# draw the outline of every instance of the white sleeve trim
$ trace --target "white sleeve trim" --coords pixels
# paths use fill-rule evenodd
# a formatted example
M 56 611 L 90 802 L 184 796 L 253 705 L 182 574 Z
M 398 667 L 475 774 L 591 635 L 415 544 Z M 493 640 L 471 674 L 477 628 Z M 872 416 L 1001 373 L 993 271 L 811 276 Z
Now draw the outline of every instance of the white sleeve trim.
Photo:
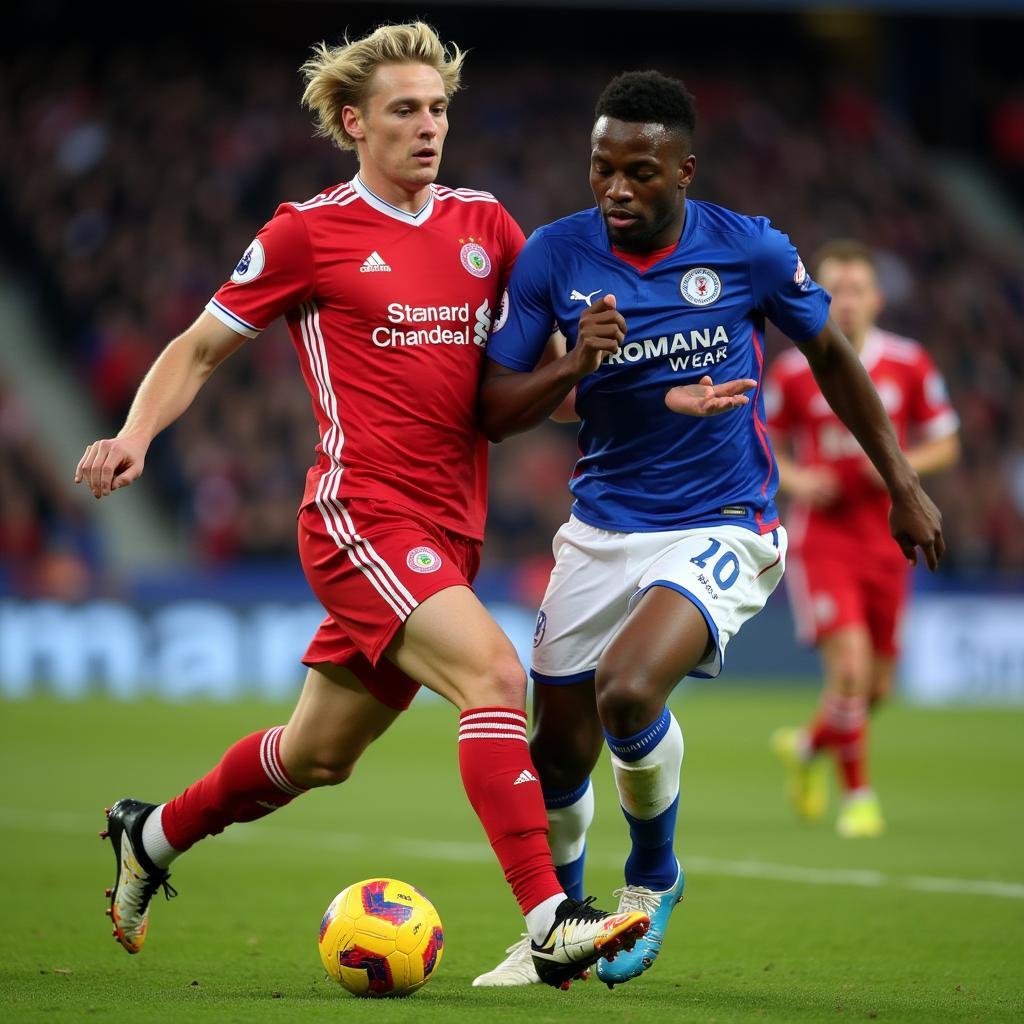
M 258 328 L 239 317 L 220 303 L 215 298 L 211 298 L 204 309 L 237 333 L 249 338 L 257 338 L 262 329 Z

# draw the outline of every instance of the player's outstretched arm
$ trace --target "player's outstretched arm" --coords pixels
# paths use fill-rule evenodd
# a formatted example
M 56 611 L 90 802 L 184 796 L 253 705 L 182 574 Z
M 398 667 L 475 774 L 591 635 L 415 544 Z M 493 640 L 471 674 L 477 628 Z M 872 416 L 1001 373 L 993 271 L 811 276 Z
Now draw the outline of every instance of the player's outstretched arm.
M 855 351 L 837 326 L 830 319 L 816 337 L 799 345 L 808 361 L 819 388 L 833 410 L 858 441 L 871 462 L 878 471 L 891 497 L 890 531 L 911 564 L 917 564 L 917 547 L 921 548 L 929 568 L 934 570 L 945 549 L 940 512 L 921 488 L 919 478 L 900 449 L 896 435 L 875 388 Z
M 626 325 L 612 294 L 600 298 L 580 316 L 575 347 L 565 355 L 546 362 L 542 359 L 534 370 L 527 372 L 513 370 L 491 359 L 486 359 L 480 389 L 478 416 L 482 431 L 489 440 L 497 442 L 512 434 L 527 430 L 539 424 L 559 408 L 578 382 L 599 368 L 606 356 L 616 353 L 625 337 Z
M 115 438 L 98 440 L 87 447 L 76 469 L 75 482 L 84 482 L 97 499 L 131 483 L 140 476 L 148 448 L 155 436 L 183 413 L 215 368 L 247 339 L 204 311 L 188 329 L 168 344 L 147 373 L 136 394 L 124 425 Z

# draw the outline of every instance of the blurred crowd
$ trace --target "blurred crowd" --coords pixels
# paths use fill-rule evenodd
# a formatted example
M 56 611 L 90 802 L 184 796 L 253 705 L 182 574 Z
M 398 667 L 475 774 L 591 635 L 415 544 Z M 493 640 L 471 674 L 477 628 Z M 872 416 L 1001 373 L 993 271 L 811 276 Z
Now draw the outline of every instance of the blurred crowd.
M 30 270 L 61 335 L 64 359 L 115 430 L 147 366 L 165 343 L 194 319 L 280 201 L 305 199 L 354 173 L 355 163 L 312 135 L 295 68 L 276 54 L 229 56 L 210 67 L 180 51 L 125 51 L 108 53 L 100 65 L 68 52 L 40 80 L 36 54 L 12 60 L 0 72 L 0 248 Z M 882 325 L 924 341 L 944 373 L 963 423 L 962 465 L 929 486 L 945 514 L 948 543 L 946 571 L 974 574 L 1024 573 L 1024 276 L 1017 260 L 984 244 L 938 188 L 908 128 L 878 101 L 845 85 L 820 87 L 792 72 L 760 69 L 758 79 L 704 75 L 659 61 L 660 69 L 686 77 L 698 100 L 698 175 L 690 195 L 770 218 L 796 241 L 805 257 L 831 236 L 858 237 L 877 247 L 888 304 Z M 286 331 L 279 322 L 220 368 L 191 411 L 154 451 L 146 472 L 204 562 L 246 557 L 288 558 L 295 549 L 295 510 L 316 438 L 313 418 Z M 586 178 L 592 105 L 612 69 L 489 64 L 470 59 L 466 92 L 455 99 L 441 182 L 494 191 L 527 231 L 592 202 Z M 566 484 L 576 452 L 573 429 L 551 427 L 494 449 L 487 565 L 513 569 L 520 596 L 533 600 L 550 562 L 550 539 L 569 503 Z M 29 438 L 28 416 L 0 392 L 0 492 L 3 556 L 57 548 L 83 529 L 81 506 L 54 478 Z

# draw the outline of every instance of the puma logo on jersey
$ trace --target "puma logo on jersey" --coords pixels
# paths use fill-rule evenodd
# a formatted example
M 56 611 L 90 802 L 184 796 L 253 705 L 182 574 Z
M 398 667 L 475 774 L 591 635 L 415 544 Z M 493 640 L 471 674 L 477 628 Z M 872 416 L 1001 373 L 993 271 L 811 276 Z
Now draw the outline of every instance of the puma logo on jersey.
M 360 268 L 360 272 L 364 273 L 373 272 L 391 272 L 392 268 L 387 264 L 376 250 L 375 250 L 364 260 Z
M 599 288 L 586 295 L 575 289 L 572 290 L 570 297 L 570 301 L 581 301 L 589 306 L 591 304 L 593 295 L 598 293 L 601 289 Z

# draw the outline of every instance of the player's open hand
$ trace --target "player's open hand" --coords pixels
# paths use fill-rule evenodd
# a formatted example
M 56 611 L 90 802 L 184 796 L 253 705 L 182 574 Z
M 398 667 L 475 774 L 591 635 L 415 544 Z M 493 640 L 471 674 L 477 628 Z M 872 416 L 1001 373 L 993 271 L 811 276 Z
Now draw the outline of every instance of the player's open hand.
M 84 482 L 97 499 L 109 495 L 113 491 L 129 485 L 141 475 L 148 444 L 138 439 L 127 437 L 120 437 L 96 441 L 88 446 L 76 469 L 75 483 Z
M 672 388 L 665 395 L 665 403 L 671 411 L 683 415 L 706 417 L 718 415 L 748 404 L 749 399 L 745 393 L 757 387 L 757 381 L 752 379 L 739 379 L 714 385 L 710 376 L 704 375 L 697 384 L 683 385 Z
M 918 557 L 916 548 L 920 547 L 929 569 L 935 571 L 945 550 L 940 512 L 919 484 L 915 483 L 908 490 L 893 497 L 889 517 L 890 531 L 910 564 L 916 566 Z
M 606 357 L 617 354 L 626 334 L 626 322 L 616 307 L 615 295 L 608 294 L 597 299 L 579 318 L 576 343 L 571 353 L 576 372 L 580 379 L 598 369 Z

